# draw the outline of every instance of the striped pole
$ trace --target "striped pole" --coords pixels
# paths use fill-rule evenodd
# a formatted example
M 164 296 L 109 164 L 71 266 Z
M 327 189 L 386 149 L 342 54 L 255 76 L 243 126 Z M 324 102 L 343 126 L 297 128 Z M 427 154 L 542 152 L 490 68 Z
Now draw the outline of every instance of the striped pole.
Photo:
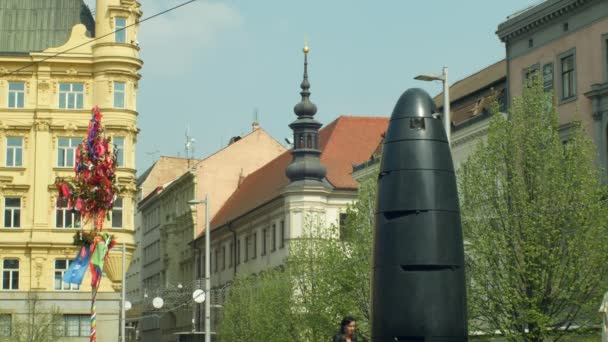
M 95 286 L 92 290 L 91 314 L 90 321 L 90 342 L 95 342 L 96 340 L 96 301 L 97 287 Z

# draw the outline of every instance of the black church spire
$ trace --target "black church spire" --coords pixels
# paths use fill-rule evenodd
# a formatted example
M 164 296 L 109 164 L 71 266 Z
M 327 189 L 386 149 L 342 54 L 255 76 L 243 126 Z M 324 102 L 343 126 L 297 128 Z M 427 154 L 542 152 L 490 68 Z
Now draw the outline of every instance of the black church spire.
M 310 48 L 306 45 L 303 50 L 304 54 L 304 71 L 303 80 L 301 84 L 301 100 L 293 109 L 298 118 L 288 126 L 294 131 L 293 148 L 292 153 L 293 159 L 286 170 L 286 175 L 291 181 L 291 185 L 318 185 L 325 186 L 323 180 L 326 174 L 326 169 L 320 162 L 321 151 L 319 149 L 319 128 L 323 125 L 317 121 L 313 119 L 317 109 L 316 105 L 310 101 L 310 84 L 308 80 L 308 63 L 307 56 Z

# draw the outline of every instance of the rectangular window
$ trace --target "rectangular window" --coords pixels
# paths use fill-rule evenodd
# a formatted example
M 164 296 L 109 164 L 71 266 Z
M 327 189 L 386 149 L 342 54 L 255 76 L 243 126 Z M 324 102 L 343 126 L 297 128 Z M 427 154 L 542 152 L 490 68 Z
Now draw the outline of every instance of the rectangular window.
M 58 200 L 56 210 L 56 228 L 81 228 L 81 221 L 80 212 L 68 207 L 68 203 L 67 199 Z
M 79 138 L 58 138 L 58 152 L 57 167 L 74 167 L 76 152 L 76 150 L 81 141 Z
M 122 17 L 116 17 L 115 20 L 115 42 L 118 43 L 126 43 L 126 18 Z
M 219 258 L 219 248 L 217 248 L 215 249 L 214 262 L 214 272 L 216 273 L 218 272 Z
M 119 82 L 115 81 L 114 84 L 114 108 L 125 108 L 125 82 Z
M 19 259 L 3 259 L 2 280 L 2 290 L 19 290 Z
M 346 214 L 344 213 L 340 213 L 339 216 L 339 234 L 340 234 L 339 238 L 343 241 L 347 239 L 346 224 Z
M 8 101 L 8 108 L 24 108 L 25 86 L 25 82 L 9 82 Z
M 549 92 L 553 90 L 553 77 L 554 79 L 553 72 L 553 63 L 550 63 L 543 65 L 543 86 L 544 90 Z
M 539 67 L 538 63 L 534 65 L 529 67 L 523 70 L 523 84 L 526 86 L 530 86 L 534 78 L 538 76 Z
M 284 248 L 285 246 L 286 234 L 285 229 L 285 225 L 283 220 L 281 220 L 280 223 L 280 230 L 281 236 L 280 242 L 281 240 L 280 248 Z
M 253 237 L 253 252 L 252 259 L 255 259 L 257 256 L 257 233 L 254 232 Z
M 604 33 L 602 36 L 603 49 L 604 57 L 604 82 L 608 82 L 608 33 Z
M 10 337 L 11 335 L 12 323 L 12 318 L 11 314 L 0 314 L 0 337 Z
M 222 246 L 222 270 L 225 270 L 226 268 L 226 247 L 224 246 Z
M 266 228 L 264 228 L 262 232 L 262 251 L 261 255 L 263 256 L 266 255 L 267 251 L 267 239 L 268 229 Z
M 247 262 L 249 258 L 249 253 L 250 249 L 249 248 L 250 236 L 246 236 L 248 237 L 245 237 L 245 251 L 244 262 Z
M 23 164 L 22 160 L 23 154 L 23 137 L 7 137 L 6 142 L 6 167 L 21 167 Z
M 113 205 L 112 212 L 111 216 L 112 228 L 119 228 L 123 227 L 123 198 L 118 197 L 115 201 Z
M 80 337 L 90 336 L 90 315 L 72 315 L 64 315 L 64 328 L 65 336 L 70 337 Z
M 236 265 L 239 265 L 241 261 L 241 252 L 240 239 L 238 239 L 236 245 Z
M 229 247 L 229 262 L 228 267 L 231 267 L 233 264 L 233 259 L 234 247 L 233 242 L 230 242 Z
M 79 290 L 79 285 L 75 284 L 67 283 L 63 282 L 63 277 L 65 272 L 67 271 L 73 260 L 63 259 L 56 259 L 55 262 L 54 285 L 54 290 Z
M 272 227 L 271 236 L 271 250 L 273 253 L 276 249 L 276 224 L 273 223 Z
M 4 203 L 4 228 L 20 228 L 20 211 L 21 199 L 17 197 L 6 197 Z
M 125 137 L 116 136 L 112 138 L 112 142 L 114 146 L 116 153 L 117 166 L 122 168 L 125 164 L 124 156 L 125 152 Z
M 84 85 L 83 83 L 59 83 L 59 109 L 83 109 Z
M 560 58 L 561 72 L 561 99 L 563 100 L 568 99 L 576 95 L 576 89 L 575 58 L 574 53 L 572 53 Z

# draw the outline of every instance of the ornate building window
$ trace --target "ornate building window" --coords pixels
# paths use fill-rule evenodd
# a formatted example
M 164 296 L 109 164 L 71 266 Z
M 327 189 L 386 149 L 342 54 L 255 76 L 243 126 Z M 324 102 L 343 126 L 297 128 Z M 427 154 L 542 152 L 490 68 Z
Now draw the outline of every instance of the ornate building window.
M 7 137 L 6 142 L 6 167 L 21 167 L 23 164 L 22 158 L 23 156 L 23 137 Z
M 58 200 L 56 208 L 56 228 L 81 228 L 81 221 L 80 212 L 67 208 L 67 199 Z
M 11 334 L 12 322 L 12 318 L 11 314 L 0 314 L 0 337 L 10 337 L 12 333 Z
M 58 138 L 58 152 L 57 167 L 74 167 L 75 159 L 76 147 L 80 144 L 81 140 L 77 138 Z
M 127 22 L 126 18 L 122 17 L 117 17 L 113 20 L 115 20 L 115 42 L 118 43 L 126 43 L 127 39 L 126 38 L 126 22 Z
M 117 167 L 121 167 L 125 166 L 124 154 L 125 150 L 125 138 L 120 136 L 116 136 L 112 138 L 112 142 L 117 153 Z
M 123 227 L 123 198 L 119 197 L 115 201 L 113 205 L 112 212 L 111 216 L 112 228 L 119 228 Z
M 19 290 L 19 259 L 3 259 L 2 280 L 2 290 Z
M 8 108 L 16 108 L 14 109 L 24 108 L 25 86 L 25 82 L 8 82 L 9 86 L 8 91 Z
M 67 271 L 73 260 L 65 259 L 57 259 L 55 261 L 54 284 L 54 290 L 79 290 L 79 284 L 74 284 L 63 282 L 63 277 L 65 272 Z
M 84 83 L 59 83 L 59 109 L 83 109 L 84 103 L 83 104 L 84 94 Z
M 21 202 L 21 198 L 17 197 L 6 197 L 4 203 L 4 228 L 20 228 L 20 216 Z
M 113 91 L 114 95 L 114 108 L 118 108 L 120 109 L 125 108 L 125 82 L 121 82 L 115 81 L 113 83 L 114 87 Z

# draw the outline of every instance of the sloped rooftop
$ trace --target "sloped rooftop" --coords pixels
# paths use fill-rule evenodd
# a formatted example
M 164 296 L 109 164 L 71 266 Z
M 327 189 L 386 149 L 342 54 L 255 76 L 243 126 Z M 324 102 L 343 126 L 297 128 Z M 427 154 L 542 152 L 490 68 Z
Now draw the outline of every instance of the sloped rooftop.
M 55 47 L 63 45 L 69 39 L 73 26 L 81 23 L 85 25 L 91 37 L 94 36 L 95 23 L 90 10 L 83 0 L 0 0 L 0 54 L 4 55 L 23 54 L 42 51 L 50 47 Z
M 328 169 L 326 179 L 336 189 L 355 189 L 359 186 L 352 177 L 352 166 L 368 160 L 382 139 L 382 134 L 386 131 L 389 119 L 385 117 L 363 117 L 341 116 L 320 130 L 321 163 Z M 289 181 L 285 174 L 285 169 L 292 159 L 291 150 L 289 150 L 246 177 L 242 183 L 226 202 L 211 221 L 211 230 L 215 229 L 233 220 L 278 197 Z

